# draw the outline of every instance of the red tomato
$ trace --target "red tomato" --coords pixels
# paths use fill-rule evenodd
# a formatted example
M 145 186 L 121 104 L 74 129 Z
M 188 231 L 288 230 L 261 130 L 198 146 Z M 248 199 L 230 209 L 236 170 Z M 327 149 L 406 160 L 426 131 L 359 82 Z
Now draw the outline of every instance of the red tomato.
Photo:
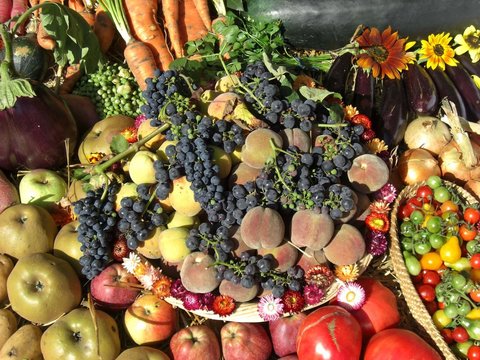
M 428 270 L 423 274 L 423 278 L 422 280 L 423 284 L 425 284 L 435 286 L 441 282 L 441 278 L 437 271 L 429 270 Z
M 299 359 L 318 360 L 336 360 L 359 359 L 362 346 L 362 333 L 360 325 L 350 313 L 340 306 L 329 305 L 320 308 L 308 315 L 302 323 L 298 331 L 297 340 L 297 354 Z
M 443 338 L 447 344 L 452 344 L 454 341 L 452 337 L 452 330 L 448 328 L 444 328 L 440 330 L 440 332 Z
M 480 303 L 480 289 L 475 289 L 471 291 L 470 291 L 469 295 L 472 300 L 478 303 Z
M 461 343 L 465 342 L 469 339 L 469 335 L 467 331 L 464 327 L 460 326 L 458 326 L 453 330 L 452 335 L 452 337 L 456 342 Z
M 471 345 L 469 349 L 467 355 L 469 360 L 480 360 L 480 346 L 475 345 Z
M 473 269 L 480 269 L 480 253 L 477 253 L 473 255 L 472 256 L 470 259 L 470 263 Z
M 476 224 L 480 219 L 480 211 L 476 209 L 472 208 L 466 208 L 463 215 L 464 220 L 470 224 Z
M 429 202 L 433 197 L 433 191 L 429 186 L 425 185 L 419 187 L 416 193 L 416 196 L 420 198 L 424 201 L 426 201 L 425 200 Z
M 420 284 L 422 285 L 417 285 L 417 291 L 422 299 L 426 302 L 430 302 L 435 300 L 436 296 L 435 292 L 435 288 L 433 286 L 425 284 Z
M 478 232 L 475 226 L 469 226 L 465 224 L 462 224 L 459 229 L 459 234 L 461 238 L 465 241 L 469 241 L 473 240 L 476 236 Z
M 426 308 L 430 315 L 433 315 L 438 309 L 438 305 L 437 301 L 433 300 L 435 301 L 425 302 L 424 303 L 424 304 Z
M 362 330 L 363 340 L 366 341 L 376 333 L 384 329 L 394 327 L 400 322 L 400 315 L 398 310 L 396 297 L 393 292 L 378 281 L 370 278 L 361 278 L 356 281 L 364 288 L 366 298 L 365 303 L 361 309 L 350 312 L 360 324 Z
M 368 343 L 365 351 L 364 360 L 423 360 L 427 359 L 432 360 L 439 360 L 443 358 L 424 340 L 419 336 L 413 332 L 405 329 L 395 329 L 387 329 L 380 332 L 373 336 Z

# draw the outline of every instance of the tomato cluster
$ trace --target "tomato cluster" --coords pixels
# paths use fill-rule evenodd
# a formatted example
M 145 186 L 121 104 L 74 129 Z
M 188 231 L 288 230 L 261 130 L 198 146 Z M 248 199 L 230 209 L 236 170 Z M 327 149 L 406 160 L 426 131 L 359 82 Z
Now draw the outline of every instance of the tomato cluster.
M 420 186 L 415 195 L 404 202 L 399 209 L 400 222 L 399 227 L 400 241 L 406 266 L 419 295 L 447 343 L 451 345 L 454 352 L 460 357 L 470 359 L 480 359 L 480 211 L 473 205 L 466 204 L 454 188 L 447 185 L 438 176 L 432 176 L 427 181 L 426 185 Z

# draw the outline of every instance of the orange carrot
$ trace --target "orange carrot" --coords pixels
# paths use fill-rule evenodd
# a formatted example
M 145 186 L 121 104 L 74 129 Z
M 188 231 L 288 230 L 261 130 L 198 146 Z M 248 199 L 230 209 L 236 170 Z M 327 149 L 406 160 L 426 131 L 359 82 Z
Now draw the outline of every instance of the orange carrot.
M 77 81 L 78 81 L 82 74 L 82 72 L 79 64 L 75 64 L 67 67 L 66 72 L 64 77 L 64 81 L 61 85 L 59 91 L 60 94 L 68 94 L 72 92 L 75 85 Z
M 81 12 L 85 10 L 85 5 L 83 1 L 81 0 L 68 0 L 68 7 L 80 13 Z
M 134 40 L 128 43 L 124 51 L 124 56 L 131 71 L 140 87 L 141 90 L 146 90 L 146 85 L 145 80 L 148 78 L 154 77 L 154 71 L 156 70 L 157 66 L 154 60 L 154 57 L 148 45 L 144 43 L 139 41 Z
M 56 41 L 49 35 L 48 34 L 44 28 L 41 22 L 40 22 L 38 26 L 37 33 L 37 41 L 40 46 L 46 50 L 52 50 L 54 49 L 56 45 Z M 63 4 L 63 0 L 39 0 L 39 4 L 45 3 L 45 2 L 49 1 L 54 3 Z
M 95 22 L 95 14 L 92 12 L 86 9 L 85 9 L 82 11 L 78 12 L 85 20 L 90 26 L 91 27 L 93 27 Z
M 183 44 L 180 35 L 178 20 L 179 18 L 179 0 L 162 0 L 162 10 L 165 22 L 165 28 L 168 33 L 169 39 L 174 52 L 177 58 L 183 57 Z
M 183 42 L 196 40 L 201 38 L 207 34 L 207 29 L 204 24 L 199 14 L 194 5 L 193 0 L 184 0 L 179 2 L 179 26 L 181 35 Z
M 99 41 L 100 47 L 102 53 L 106 53 L 112 44 L 115 34 L 115 26 L 112 21 L 108 14 L 99 5 L 96 12 L 96 14 L 93 29 Z
M 208 0 L 193 0 L 195 7 L 207 30 L 211 31 L 211 19 L 208 4 Z
M 168 69 L 169 65 L 173 61 L 173 57 L 166 43 L 164 33 L 156 19 L 157 10 L 158 10 L 157 0 L 124 0 L 124 10 L 133 36 L 138 40 L 148 45 L 152 52 L 158 67 L 162 70 Z

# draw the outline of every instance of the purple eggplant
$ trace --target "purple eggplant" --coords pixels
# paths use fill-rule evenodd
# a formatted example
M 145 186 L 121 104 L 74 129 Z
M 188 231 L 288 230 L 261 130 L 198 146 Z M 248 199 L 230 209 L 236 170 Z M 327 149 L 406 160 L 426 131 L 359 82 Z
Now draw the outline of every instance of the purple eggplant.
M 77 128 L 74 118 L 62 99 L 52 91 L 40 83 L 31 80 L 32 87 L 36 95 L 32 98 L 26 97 L 19 97 L 12 108 L 0 111 L 0 169 L 11 171 L 21 168 L 33 169 L 38 168 L 57 168 L 66 165 L 67 154 L 64 141 L 69 138 L 70 144 L 70 150 L 74 150 L 77 138 Z
M 466 118 L 467 114 L 466 108 L 462 97 L 459 91 L 451 80 L 446 73 L 446 72 L 438 68 L 434 69 L 427 68 L 428 73 L 433 80 L 437 90 L 438 96 L 440 101 L 445 98 L 454 103 L 456 107 L 457 112 L 460 117 Z
M 480 121 L 480 91 L 467 71 L 461 64 L 457 64 L 457 66 L 447 66 L 446 69 L 447 74 L 459 91 L 462 96 L 464 102 L 467 110 L 467 120 L 476 122 Z
M 437 91 L 433 81 L 427 72 L 422 66 L 415 63 L 408 66 L 408 70 L 404 72 L 403 78 L 407 97 L 408 104 L 411 110 L 418 114 L 431 115 L 437 111 L 439 101 Z
M 360 113 L 366 115 L 371 118 L 373 115 L 374 102 L 375 80 L 372 75 L 366 72 L 359 68 L 355 80 L 355 84 L 353 98 L 353 104 L 357 109 Z
M 352 67 L 353 55 L 350 53 L 345 53 L 335 59 L 325 77 L 324 82 L 324 86 L 330 91 L 336 92 L 340 94 L 344 97 L 346 93 L 346 84 L 349 73 Z
M 385 141 L 385 143 L 391 147 L 398 145 L 403 139 L 408 122 L 412 114 L 409 110 L 403 81 L 399 79 L 384 79 L 382 89 L 382 99 L 380 102 L 378 111 L 379 115 L 377 119 L 373 121 L 373 127 L 377 136 Z
M 465 69 L 467 70 L 470 75 L 475 75 L 480 77 L 480 61 L 476 62 L 477 63 L 472 63 L 471 58 L 468 54 L 461 54 L 463 55 L 458 55 L 457 58 Z

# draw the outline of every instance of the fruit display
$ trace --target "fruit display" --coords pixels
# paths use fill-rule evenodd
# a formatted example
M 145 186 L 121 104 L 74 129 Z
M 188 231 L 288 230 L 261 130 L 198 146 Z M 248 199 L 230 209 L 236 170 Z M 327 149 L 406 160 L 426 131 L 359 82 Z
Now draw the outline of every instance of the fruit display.
M 300 359 L 478 359 L 479 353 L 480 189 L 480 70 L 480 33 L 472 4 L 445 1 L 435 7 L 428 1 L 406 7 L 397 3 L 347 6 L 340 1 L 319 3 L 303 0 L 294 3 L 248 0 L 50 0 L 46 1 L 4 0 L 0 6 L 0 191 L 0 359 L 159 359 L 291 360 Z M 425 20 L 431 12 L 445 14 L 429 22 Z M 339 27 L 335 16 L 350 21 Z

